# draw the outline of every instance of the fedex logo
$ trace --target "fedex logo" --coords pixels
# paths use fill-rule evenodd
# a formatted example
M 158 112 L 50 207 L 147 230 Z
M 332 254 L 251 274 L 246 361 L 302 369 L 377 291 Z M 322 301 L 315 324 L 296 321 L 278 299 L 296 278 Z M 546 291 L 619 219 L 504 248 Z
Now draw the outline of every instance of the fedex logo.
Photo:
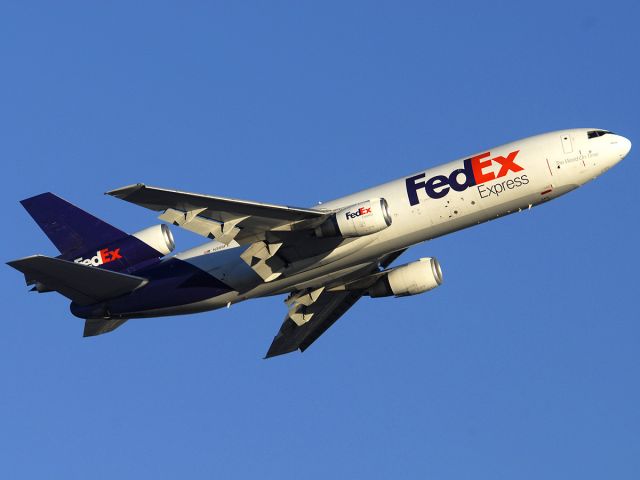
M 371 207 L 361 207 L 355 212 L 346 212 L 346 218 L 347 220 L 356 218 L 360 216 L 371 214 Z
M 412 206 L 419 203 L 418 192 L 422 188 L 430 198 L 439 199 L 447 195 L 451 189 L 460 193 L 470 187 L 483 184 L 505 176 L 510 172 L 519 172 L 525 169 L 515 162 L 519 149 L 504 156 L 496 156 L 492 158 L 489 151 L 464 160 L 463 167 L 455 170 L 448 176 L 442 175 L 437 175 L 426 180 L 422 180 L 427 175 L 423 173 L 406 179 L 406 186 L 409 202 Z M 524 175 L 518 178 L 517 186 L 528 183 L 528 179 Z M 512 189 L 516 184 L 515 179 L 507 188 Z M 498 169 L 492 168 L 494 164 L 500 165 Z M 497 189 L 490 190 L 498 195 Z M 506 187 L 502 185 L 502 192 Z
M 96 255 L 89 259 L 85 259 L 81 257 L 74 260 L 74 262 L 90 266 L 99 266 L 113 261 L 119 259 L 123 258 L 120 252 L 120 248 L 116 248 L 112 250 L 106 248 L 100 250 L 96 252 Z

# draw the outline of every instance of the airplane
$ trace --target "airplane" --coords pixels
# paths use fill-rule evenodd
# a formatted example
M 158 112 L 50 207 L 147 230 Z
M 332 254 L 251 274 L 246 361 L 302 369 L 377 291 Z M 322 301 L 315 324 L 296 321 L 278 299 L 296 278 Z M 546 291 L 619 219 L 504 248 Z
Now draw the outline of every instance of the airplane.
M 58 292 L 69 299 L 72 314 L 85 320 L 84 337 L 109 333 L 131 319 L 195 313 L 218 309 L 254 298 L 286 294 L 286 316 L 264 358 L 305 350 L 362 297 L 401 297 L 424 293 L 442 285 L 443 277 L 439 260 L 427 256 L 398 266 L 390 266 L 410 246 L 553 200 L 598 177 L 626 157 L 631 148 L 631 141 L 610 131 L 592 128 L 579 128 L 541 134 L 496 147 L 310 208 L 290 207 L 159 188 L 139 183 L 110 191 L 106 194 L 160 213 L 163 223 L 129 235 L 48 191 L 20 202 L 60 252 L 58 257 L 34 255 L 7 263 L 24 274 L 27 283 L 35 292 Z M 206 243 L 170 257 L 176 246 L 168 223 L 209 238 Z

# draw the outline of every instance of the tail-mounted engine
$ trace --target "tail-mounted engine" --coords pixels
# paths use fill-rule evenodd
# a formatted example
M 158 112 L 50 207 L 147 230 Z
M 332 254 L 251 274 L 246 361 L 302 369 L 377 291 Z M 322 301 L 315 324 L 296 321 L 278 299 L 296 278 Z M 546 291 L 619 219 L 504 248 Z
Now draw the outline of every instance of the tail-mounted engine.
M 389 212 L 387 201 L 383 198 L 377 198 L 355 204 L 345 208 L 333 214 L 323 223 L 315 229 L 316 236 L 321 237 L 345 237 L 344 238 L 364 236 L 376 233 L 389 227 L 392 222 L 392 218 Z
M 397 297 L 414 295 L 431 290 L 441 285 L 443 280 L 441 268 L 439 262 L 434 258 L 422 258 L 417 261 L 406 264 L 392 269 L 387 272 L 374 283 L 369 289 L 369 295 L 374 298 L 380 297 L 393 296 Z
M 175 242 L 170 228 L 165 224 L 151 226 L 147 228 L 132 234 L 132 236 L 143 242 L 164 256 L 172 252 L 175 248 Z
M 61 258 L 69 260 L 89 266 L 102 267 L 117 271 L 127 271 L 149 261 L 162 257 L 173 251 L 176 246 L 171 231 L 167 225 L 161 224 L 144 229 L 131 235 L 127 235 L 120 239 L 107 242 L 90 250 L 79 256 L 74 255 L 70 257 L 61 256 Z

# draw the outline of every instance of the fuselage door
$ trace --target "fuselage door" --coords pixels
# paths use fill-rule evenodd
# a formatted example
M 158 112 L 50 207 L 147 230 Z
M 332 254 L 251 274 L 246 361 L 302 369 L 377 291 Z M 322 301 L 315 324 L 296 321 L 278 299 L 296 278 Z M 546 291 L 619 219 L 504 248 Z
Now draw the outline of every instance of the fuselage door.
M 571 153 L 573 150 L 572 141 L 570 135 L 568 134 L 563 134 L 561 137 L 562 146 L 564 154 Z

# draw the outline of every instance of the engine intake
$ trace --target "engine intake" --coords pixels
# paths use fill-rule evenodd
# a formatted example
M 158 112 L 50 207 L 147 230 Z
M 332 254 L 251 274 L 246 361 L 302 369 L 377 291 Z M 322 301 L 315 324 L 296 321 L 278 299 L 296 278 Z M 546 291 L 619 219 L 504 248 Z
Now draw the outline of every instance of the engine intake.
M 164 256 L 172 252 L 175 248 L 175 242 L 171 231 L 166 224 L 151 226 L 147 228 L 132 234 L 132 236 L 143 242 Z
M 435 288 L 442 284 L 443 279 L 440 264 L 435 258 L 422 258 L 417 261 L 413 262 L 391 269 L 374 284 L 369 290 L 369 295 L 373 298 L 392 296 L 400 297 L 413 295 L 426 292 Z
M 389 212 L 387 201 L 383 198 L 376 198 L 349 206 L 331 215 L 329 219 L 314 230 L 317 237 L 342 237 L 347 238 L 364 236 L 376 233 L 389 227 L 392 222 L 392 218 Z

